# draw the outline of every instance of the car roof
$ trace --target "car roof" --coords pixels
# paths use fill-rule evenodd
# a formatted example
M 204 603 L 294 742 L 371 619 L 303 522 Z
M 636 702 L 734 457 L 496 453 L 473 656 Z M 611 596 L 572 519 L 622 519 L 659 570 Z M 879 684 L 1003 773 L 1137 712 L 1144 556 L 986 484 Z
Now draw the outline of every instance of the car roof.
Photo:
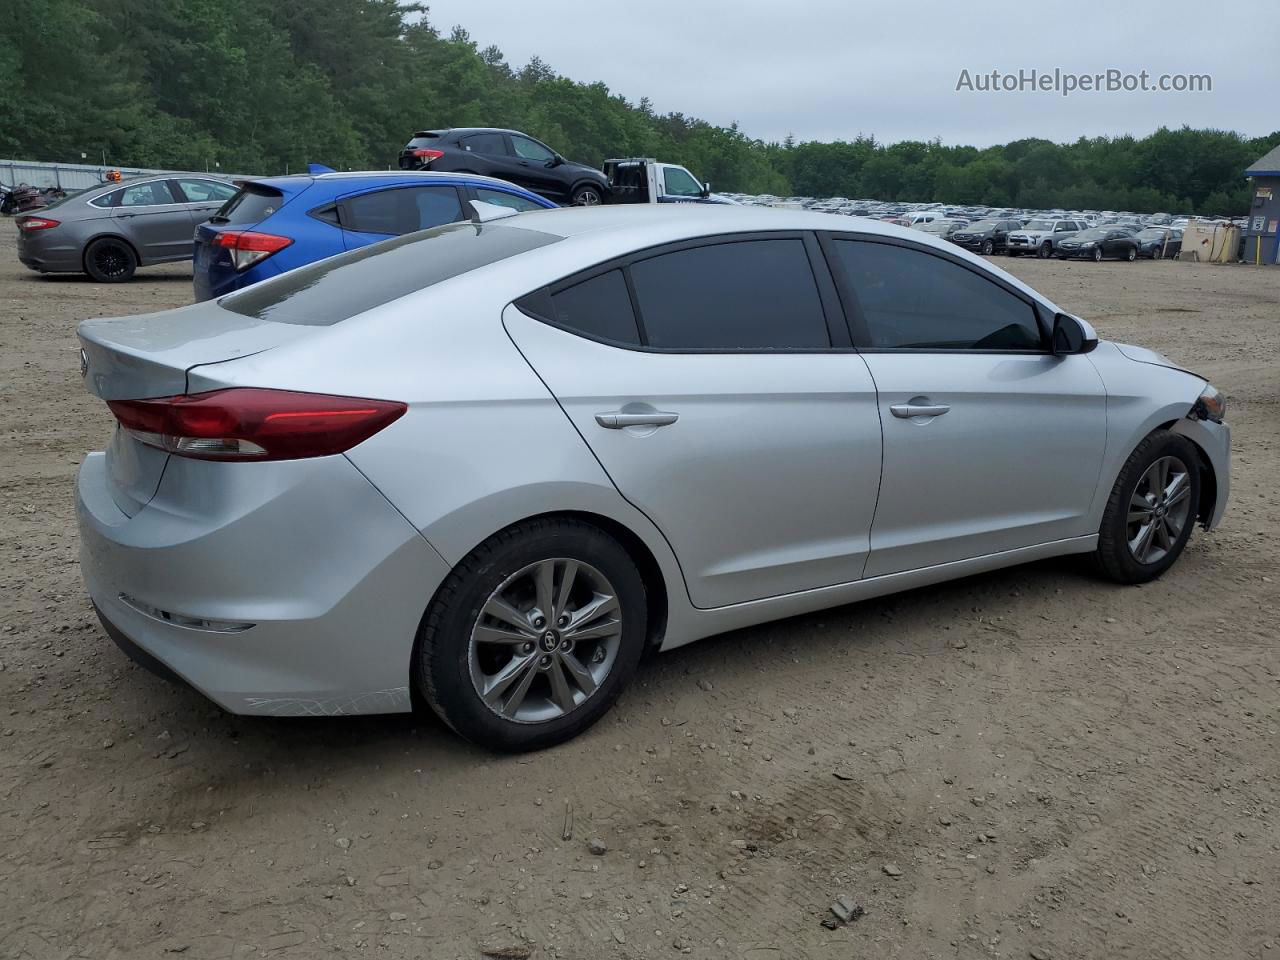
M 281 188 L 300 189 L 314 182 L 331 184 L 388 182 L 436 184 L 454 183 L 489 186 L 523 195 L 534 195 L 525 189 L 508 181 L 477 174 L 402 170 L 380 171 L 338 171 L 315 174 L 301 174 L 284 176 L 247 179 L 243 182 Z

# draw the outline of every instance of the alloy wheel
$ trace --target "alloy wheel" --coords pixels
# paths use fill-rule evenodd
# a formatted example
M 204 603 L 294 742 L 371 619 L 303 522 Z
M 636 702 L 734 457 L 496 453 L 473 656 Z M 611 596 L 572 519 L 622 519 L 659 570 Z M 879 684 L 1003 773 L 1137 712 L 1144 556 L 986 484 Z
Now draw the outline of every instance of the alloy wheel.
M 127 272 L 128 258 L 123 250 L 117 244 L 102 244 L 93 252 L 94 264 L 103 276 L 113 278 L 122 276 Z
M 574 205 L 589 206 L 601 204 L 601 198 L 598 192 L 591 189 L 586 189 L 579 191 L 575 196 L 574 201 Z
M 615 589 L 597 569 L 578 560 L 555 558 L 531 563 L 506 579 L 486 600 L 473 627 L 468 650 L 470 676 L 475 692 L 489 709 L 504 719 L 521 723 L 539 723 L 557 719 L 577 709 L 598 692 L 615 664 L 621 643 L 622 628 L 621 609 Z
M 1165 456 L 1154 461 L 1143 474 L 1131 496 L 1126 534 L 1131 554 L 1139 563 L 1154 564 L 1163 559 L 1177 544 L 1191 516 L 1191 478 L 1188 468 L 1179 457 Z

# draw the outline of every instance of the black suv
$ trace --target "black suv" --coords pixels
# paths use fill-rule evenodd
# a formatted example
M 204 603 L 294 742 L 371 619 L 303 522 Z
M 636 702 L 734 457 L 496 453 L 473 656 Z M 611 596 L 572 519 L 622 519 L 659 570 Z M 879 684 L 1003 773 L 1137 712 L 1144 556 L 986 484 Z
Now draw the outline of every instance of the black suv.
M 608 193 L 607 180 L 601 171 L 585 165 L 569 161 L 539 141 L 517 131 L 487 128 L 456 128 L 417 132 L 398 156 L 400 168 L 409 170 L 428 169 L 434 172 L 471 173 L 495 177 L 511 182 L 558 202 L 579 205 L 594 205 L 603 202 Z
M 1022 230 L 1022 223 L 1016 219 L 990 218 L 976 221 L 948 237 L 950 241 L 958 245 L 985 255 L 1005 251 L 1009 232 Z

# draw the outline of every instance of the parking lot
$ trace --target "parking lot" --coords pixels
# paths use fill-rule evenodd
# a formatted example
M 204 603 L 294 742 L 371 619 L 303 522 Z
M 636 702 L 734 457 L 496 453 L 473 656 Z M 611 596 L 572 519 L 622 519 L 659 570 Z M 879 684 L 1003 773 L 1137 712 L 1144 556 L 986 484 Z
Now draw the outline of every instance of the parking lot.
M 0 431 L 9 448 L 0 469 L 0 887 L 0 956 L 18 958 L 313 958 L 332 954 L 395 958 L 848 958 L 1280 957 L 1280 611 L 1276 605 L 1280 542 L 1280 272 L 1243 266 L 1141 261 L 1101 263 L 999 258 L 996 262 L 1095 324 L 1102 336 L 1152 346 L 1209 378 L 1230 397 L 1235 469 L 1231 503 L 1221 528 L 1194 536 L 1185 556 L 1159 583 L 1124 589 L 1094 579 L 1076 558 L 1043 562 L 713 638 L 650 660 L 615 710 L 587 734 L 547 753 L 502 758 L 465 745 L 429 717 L 287 720 L 236 717 L 133 666 L 101 633 L 80 584 L 72 492 L 77 462 L 109 436 L 111 416 L 80 384 L 74 325 L 86 317 L 156 311 L 191 301 L 190 264 L 142 270 L 130 285 L 97 285 L 80 276 L 39 277 L 17 264 L 12 223 L 0 223 Z M 858 902 L 866 916 L 832 930 L 820 925 L 839 896 Z

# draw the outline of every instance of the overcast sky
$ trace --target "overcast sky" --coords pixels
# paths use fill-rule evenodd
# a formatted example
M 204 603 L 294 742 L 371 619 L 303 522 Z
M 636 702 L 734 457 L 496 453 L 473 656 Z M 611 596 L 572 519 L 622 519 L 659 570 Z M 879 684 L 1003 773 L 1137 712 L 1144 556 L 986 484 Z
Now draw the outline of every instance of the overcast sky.
M 1082 135 L 1147 134 L 1162 125 L 1225 128 L 1256 137 L 1280 127 L 1280 18 L 1271 14 L 1271 0 L 1248 9 L 1212 2 L 1012 2 L 995 5 L 972 0 L 789 0 L 652 0 L 592 5 L 503 0 L 429 0 L 431 22 L 445 34 L 459 23 L 482 48 L 495 43 L 516 68 L 537 54 L 558 72 L 578 81 L 601 81 L 633 103 L 647 95 L 658 112 L 677 111 L 723 125 L 736 120 L 747 135 L 767 140 L 850 139 L 861 132 L 886 142 L 941 137 L 944 142 L 983 146 L 1033 136 L 1068 142 Z M 956 92 L 962 68 L 973 74 L 1035 69 L 1090 74 L 1112 68 L 1128 73 L 1211 74 L 1212 93 L 1000 93 Z

